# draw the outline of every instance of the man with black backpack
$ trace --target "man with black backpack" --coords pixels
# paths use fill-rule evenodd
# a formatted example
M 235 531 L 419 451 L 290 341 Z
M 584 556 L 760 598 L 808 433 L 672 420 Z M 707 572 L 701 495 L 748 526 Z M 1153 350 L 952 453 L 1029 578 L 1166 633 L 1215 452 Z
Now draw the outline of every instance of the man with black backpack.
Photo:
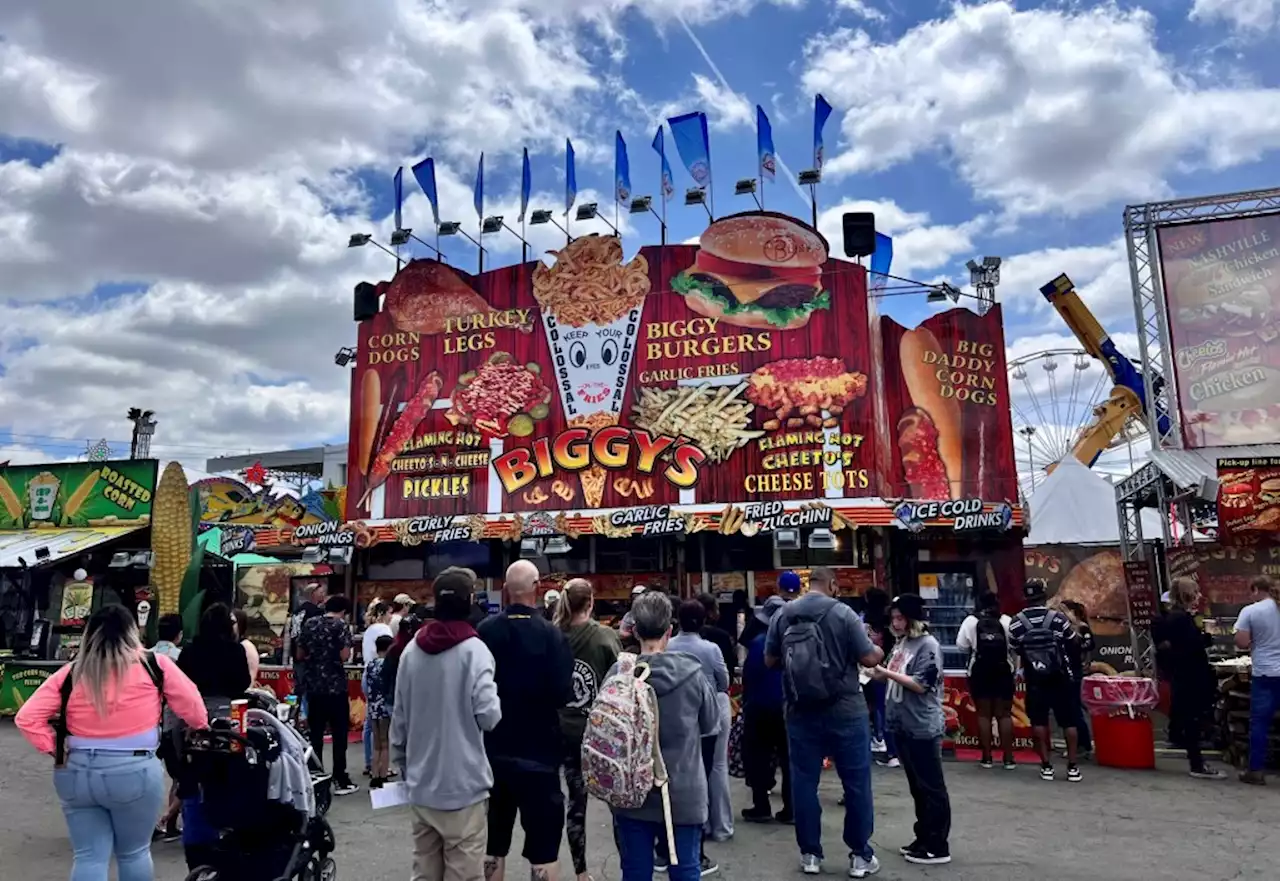
M 1067 658 L 1067 645 L 1078 638 L 1070 621 L 1063 613 L 1046 608 L 1047 592 L 1044 581 L 1030 580 L 1024 586 L 1025 608 L 1010 622 L 1010 641 L 1020 657 L 1026 683 L 1026 708 L 1041 761 L 1041 778 L 1047 781 L 1054 780 L 1055 772 L 1051 759 L 1049 717 L 1051 712 L 1065 732 L 1068 762 L 1067 778 L 1071 782 L 1081 782 L 1082 776 L 1077 763 L 1078 753 L 1079 682 L 1074 680 Z
M 797 844 L 801 852 L 801 870 L 806 874 L 822 873 L 821 808 L 817 793 L 824 755 L 832 758 L 843 786 L 846 807 L 843 838 L 850 851 L 849 877 L 864 878 L 878 873 L 880 866 L 870 843 L 873 826 L 869 714 L 859 679 L 859 664 L 873 668 L 883 659 L 883 652 L 872 643 L 854 610 L 834 598 L 835 578 L 833 570 L 821 566 L 810 571 L 809 592 L 800 597 L 801 582 L 796 572 L 784 572 L 778 579 L 779 592 L 789 601 L 771 620 L 765 643 L 765 663 L 770 667 L 782 665 Z

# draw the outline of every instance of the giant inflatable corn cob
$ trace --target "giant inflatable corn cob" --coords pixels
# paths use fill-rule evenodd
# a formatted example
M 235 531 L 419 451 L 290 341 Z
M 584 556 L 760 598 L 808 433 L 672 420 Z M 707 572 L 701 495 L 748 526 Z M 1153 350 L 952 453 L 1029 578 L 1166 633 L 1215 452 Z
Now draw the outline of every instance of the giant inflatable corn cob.
M 192 523 L 188 484 L 182 465 L 172 461 L 165 467 L 154 497 L 152 518 L 153 584 L 157 587 L 159 614 L 178 613 L 183 580 L 191 559 L 193 546 Z

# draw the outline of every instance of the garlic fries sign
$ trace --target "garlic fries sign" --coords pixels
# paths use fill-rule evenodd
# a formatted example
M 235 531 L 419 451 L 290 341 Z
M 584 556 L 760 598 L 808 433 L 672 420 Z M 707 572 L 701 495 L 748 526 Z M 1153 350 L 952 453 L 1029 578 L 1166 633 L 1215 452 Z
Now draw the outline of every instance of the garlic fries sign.
M 150 522 L 152 499 L 156 485 L 156 462 L 151 460 L 126 460 L 90 463 L 68 463 L 0 468 L 0 529 L 57 528 L 142 525 Z

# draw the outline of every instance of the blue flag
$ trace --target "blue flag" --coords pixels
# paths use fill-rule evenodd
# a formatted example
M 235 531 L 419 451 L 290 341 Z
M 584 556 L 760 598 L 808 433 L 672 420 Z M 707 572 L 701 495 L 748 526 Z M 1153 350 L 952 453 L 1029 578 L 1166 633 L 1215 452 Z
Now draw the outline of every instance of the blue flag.
M 706 115 L 701 112 L 695 112 L 668 119 L 677 150 L 683 163 L 697 185 L 701 188 L 709 190 L 712 178 L 709 151 L 709 139 Z
M 629 170 L 629 162 L 626 144 L 620 131 L 617 130 L 615 144 L 615 177 L 616 199 L 620 204 L 629 204 L 631 195 L 631 186 Z
M 434 163 L 433 158 L 427 158 L 411 167 L 412 173 L 431 204 L 434 226 L 439 227 L 438 201 Z
M 659 153 L 661 164 L 661 181 L 662 199 L 667 202 L 674 196 L 675 190 L 673 176 L 670 164 L 665 151 L 665 129 L 660 124 L 652 143 L 653 149 Z
M 577 192 L 575 158 L 574 150 L 570 140 L 566 138 L 566 177 L 565 208 L 566 214 L 570 211 L 576 199 Z
M 822 169 L 824 156 L 823 129 L 832 111 L 832 107 L 820 92 L 815 98 L 814 133 L 814 167 L 817 171 Z
M 767 116 L 761 106 L 757 104 L 757 142 L 760 177 L 775 180 L 776 166 L 776 157 L 771 126 Z
M 402 228 L 403 178 L 403 166 L 398 168 L 393 178 L 394 200 L 394 209 L 395 229 L 398 230 Z
M 473 202 L 478 218 L 483 219 L 484 191 L 484 156 L 483 152 L 480 156 L 475 182 Z
M 523 155 L 521 197 L 521 208 L 519 218 L 520 222 L 524 222 L 531 193 L 531 167 L 527 148 L 524 148 Z
M 871 256 L 870 263 L 870 277 L 868 281 L 868 288 L 873 292 L 883 290 L 887 283 L 887 276 L 892 266 L 893 250 L 893 241 L 890 236 L 877 232 L 875 236 L 875 250 Z

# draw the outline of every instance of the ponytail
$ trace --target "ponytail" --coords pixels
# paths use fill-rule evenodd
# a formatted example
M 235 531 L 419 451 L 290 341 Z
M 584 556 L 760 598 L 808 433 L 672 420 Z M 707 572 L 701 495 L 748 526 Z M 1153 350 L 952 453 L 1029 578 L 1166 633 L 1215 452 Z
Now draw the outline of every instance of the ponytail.
M 565 585 L 554 613 L 553 624 L 563 631 L 568 631 L 574 618 L 588 609 L 593 599 L 593 590 L 591 585 L 586 579 L 580 578 L 569 579 Z

